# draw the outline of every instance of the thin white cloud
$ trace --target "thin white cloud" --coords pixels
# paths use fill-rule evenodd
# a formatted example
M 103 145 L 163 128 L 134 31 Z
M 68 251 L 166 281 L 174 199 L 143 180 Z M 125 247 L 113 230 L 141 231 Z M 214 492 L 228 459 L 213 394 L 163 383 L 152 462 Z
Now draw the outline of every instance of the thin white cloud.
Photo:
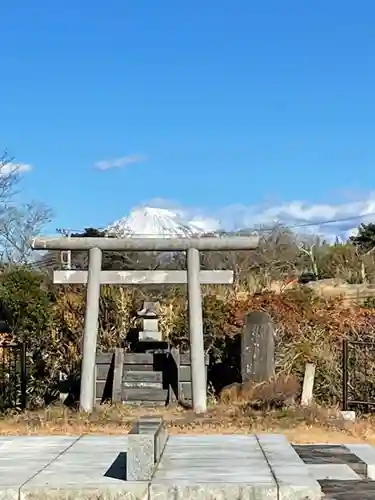
M 7 163 L 3 164 L 5 165 L 0 165 L 0 175 L 8 175 L 18 173 L 23 173 L 28 172 L 32 170 L 32 166 L 30 164 L 20 163 L 14 163 L 11 162 Z
M 216 211 L 212 211 L 191 207 L 182 207 L 168 200 L 154 199 L 146 205 L 161 208 L 166 208 L 173 210 L 190 223 L 206 231 L 213 231 L 222 230 L 235 231 L 243 229 L 256 229 L 262 227 L 271 227 L 277 224 L 282 224 L 292 228 L 299 233 L 313 233 L 333 242 L 337 236 L 345 242 L 349 236 L 354 234 L 361 223 L 375 222 L 375 192 L 371 192 L 358 201 L 352 201 L 345 203 L 308 203 L 298 200 L 287 203 L 266 206 L 242 205 L 235 205 L 223 207 Z
M 145 161 L 146 157 L 143 155 L 133 154 L 135 155 L 129 155 L 112 159 L 104 160 L 99 161 L 95 163 L 94 167 L 99 170 L 106 170 L 122 168 L 132 165 L 140 163 Z

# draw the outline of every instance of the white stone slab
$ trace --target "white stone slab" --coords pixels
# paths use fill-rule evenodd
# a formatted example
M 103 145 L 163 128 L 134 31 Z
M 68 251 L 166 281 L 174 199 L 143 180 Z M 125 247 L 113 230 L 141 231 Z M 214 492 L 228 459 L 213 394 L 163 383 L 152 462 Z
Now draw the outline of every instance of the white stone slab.
M 296 500 L 320 500 L 322 496 L 320 485 L 313 475 L 294 449 L 283 435 L 261 434 L 256 436 L 279 486 L 279 500 L 287 500 L 291 499 Z
M 74 445 L 58 456 L 24 486 L 31 490 L 38 489 L 49 486 L 57 488 L 67 485 L 71 488 L 89 484 L 98 485 L 105 487 L 121 483 L 125 481 L 125 466 L 126 454 L 128 443 L 128 435 L 121 436 L 84 436 L 75 443 Z
M 308 464 L 309 469 L 317 480 L 325 480 L 323 479 L 332 480 L 361 480 L 361 477 L 352 469 L 348 465 L 344 464 Z
M 140 285 L 163 284 L 187 284 L 187 271 L 166 270 L 168 271 L 101 271 L 100 277 L 101 284 L 123 285 Z M 200 272 L 200 284 L 233 284 L 233 272 L 225 270 L 204 270 Z M 53 282 L 56 284 L 87 284 L 87 271 L 66 271 L 54 271 L 53 276 Z
M 190 485 L 209 484 L 230 484 L 263 485 L 269 491 L 277 491 L 277 486 L 270 469 L 254 436 L 229 436 L 221 435 L 203 436 L 196 435 L 192 436 L 170 436 L 160 462 L 154 474 L 153 483 L 171 482 L 175 484 L 186 483 Z
M 5 441 L 0 448 L 0 500 L 18 499 L 19 492 L 19 488 L 31 478 L 35 476 L 58 456 L 74 444 L 79 439 L 77 436 L 67 437 L 63 436 L 49 437 L 27 436 L 19 436 Z
M 355 454 L 356 456 L 366 464 L 367 477 L 372 480 L 375 480 L 375 449 L 373 446 L 366 444 L 345 444 L 345 447 L 349 449 L 351 453 Z

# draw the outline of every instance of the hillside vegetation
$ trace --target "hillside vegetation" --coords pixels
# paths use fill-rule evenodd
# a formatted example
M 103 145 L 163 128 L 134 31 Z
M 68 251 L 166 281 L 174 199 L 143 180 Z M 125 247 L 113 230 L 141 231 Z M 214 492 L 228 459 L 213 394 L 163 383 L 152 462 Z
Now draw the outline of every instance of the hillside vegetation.
M 211 354 L 211 363 L 226 366 L 234 380 L 239 374 L 238 344 L 245 314 L 254 310 L 267 310 L 274 320 L 276 328 L 278 373 L 291 374 L 301 378 L 306 361 L 317 364 L 316 397 L 319 402 L 332 404 L 341 400 L 341 347 L 343 338 L 374 339 L 375 311 L 371 294 L 348 304 L 340 297 L 328 298 L 317 294 L 313 287 L 297 283 L 304 273 L 309 273 L 308 279 L 335 278 L 347 283 L 367 286 L 375 283 L 375 262 L 372 254 L 360 239 L 331 246 L 316 240 L 302 246 L 293 234 L 279 228 L 265 235 L 259 250 L 252 252 L 205 254 L 202 259 L 202 266 L 213 268 L 233 268 L 236 274 L 235 284 L 230 287 L 203 287 L 205 348 Z M 8 321 L 12 332 L 5 337 L 26 342 L 31 376 L 28 389 L 30 403 L 39 407 L 55 397 L 59 373 L 70 374 L 78 373 L 81 359 L 81 347 L 84 315 L 85 291 L 81 286 L 61 287 L 52 285 L 48 269 L 37 270 L 19 266 L 6 266 L 1 275 L 0 298 L 4 318 Z M 188 346 L 188 330 L 186 308 L 186 290 L 182 287 L 123 287 L 103 286 L 101 290 L 100 309 L 100 346 L 104 350 L 120 345 L 129 347 L 127 333 L 135 324 L 137 311 L 141 309 L 143 299 L 158 299 L 161 303 L 161 327 L 165 336 L 172 344 L 184 348 Z M 134 256 L 130 256 L 106 255 L 107 267 L 134 268 Z M 142 255 L 141 267 L 153 268 L 160 256 Z M 159 267 L 184 267 L 184 260 L 179 255 L 179 260 L 162 262 Z M 75 255 L 73 259 L 82 259 L 81 255 Z M 277 290 L 273 290 L 275 282 L 279 284 Z M 367 226 L 362 232 L 370 233 Z

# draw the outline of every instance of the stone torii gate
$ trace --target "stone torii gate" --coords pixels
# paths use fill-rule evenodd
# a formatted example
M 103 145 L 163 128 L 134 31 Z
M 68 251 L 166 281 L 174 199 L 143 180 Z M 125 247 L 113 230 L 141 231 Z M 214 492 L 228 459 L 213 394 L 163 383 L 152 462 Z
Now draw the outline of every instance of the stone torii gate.
M 199 251 L 214 251 L 251 250 L 258 246 L 259 238 L 255 236 L 243 237 L 168 238 L 115 238 L 79 237 L 75 238 L 59 237 L 40 237 L 32 239 L 31 246 L 34 250 L 89 251 L 88 271 L 60 271 L 54 277 L 54 282 L 71 283 L 87 283 L 82 367 L 81 380 L 80 407 L 82 411 L 91 412 L 93 408 L 94 370 L 97 345 L 100 287 L 103 283 L 122 284 L 136 283 L 137 279 L 134 273 L 138 273 L 139 284 L 162 283 L 172 283 L 174 279 L 179 283 L 188 283 L 189 332 L 191 363 L 193 408 L 196 413 L 205 413 L 207 408 L 207 397 L 204 348 L 201 283 L 228 283 L 228 275 L 218 275 L 219 271 L 210 271 L 211 276 L 200 270 L 200 260 Z M 187 271 L 169 271 L 168 273 L 178 273 L 172 277 L 165 271 L 159 271 L 164 277 L 155 282 L 155 271 L 136 271 L 128 272 L 112 271 L 101 271 L 103 251 L 187 251 Z

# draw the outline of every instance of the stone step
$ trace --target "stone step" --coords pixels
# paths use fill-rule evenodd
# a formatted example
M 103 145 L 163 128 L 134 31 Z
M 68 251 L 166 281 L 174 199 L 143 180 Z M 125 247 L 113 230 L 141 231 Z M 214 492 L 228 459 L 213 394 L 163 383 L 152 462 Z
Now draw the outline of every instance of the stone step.
M 159 371 L 126 371 L 123 376 L 123 383 L 137 383 L 141 382 L 148 383 L 162 383 L 163 379 L 163 374 Z
M 154 408 L 165 407 L 166 403 L 166 401 L 141 401 L 138 400 L 134 401 L 123 401 L 122 404 L 127 405 L 134 407 L 138 407 L 154 409 Z
M 138 401 L 143 403 L 150 402 L 159 402 L 163 401 L 166 402 L 168 398 L 168 390 L 164 390 L 159 388 L 151 388 L 147 387 L 137 388 L 125 388 L 124 386 L 123 390 L 122 399 L 124 403 L 131 401 Z
M 143 382 L 136 382 L 138 381 L 130 382 L 127 381 L 122 383 L 123 390 L 134 389 L 157 389 L 162 390 L 163 386 L 162 382 L 151 382 L 147 381 Z

